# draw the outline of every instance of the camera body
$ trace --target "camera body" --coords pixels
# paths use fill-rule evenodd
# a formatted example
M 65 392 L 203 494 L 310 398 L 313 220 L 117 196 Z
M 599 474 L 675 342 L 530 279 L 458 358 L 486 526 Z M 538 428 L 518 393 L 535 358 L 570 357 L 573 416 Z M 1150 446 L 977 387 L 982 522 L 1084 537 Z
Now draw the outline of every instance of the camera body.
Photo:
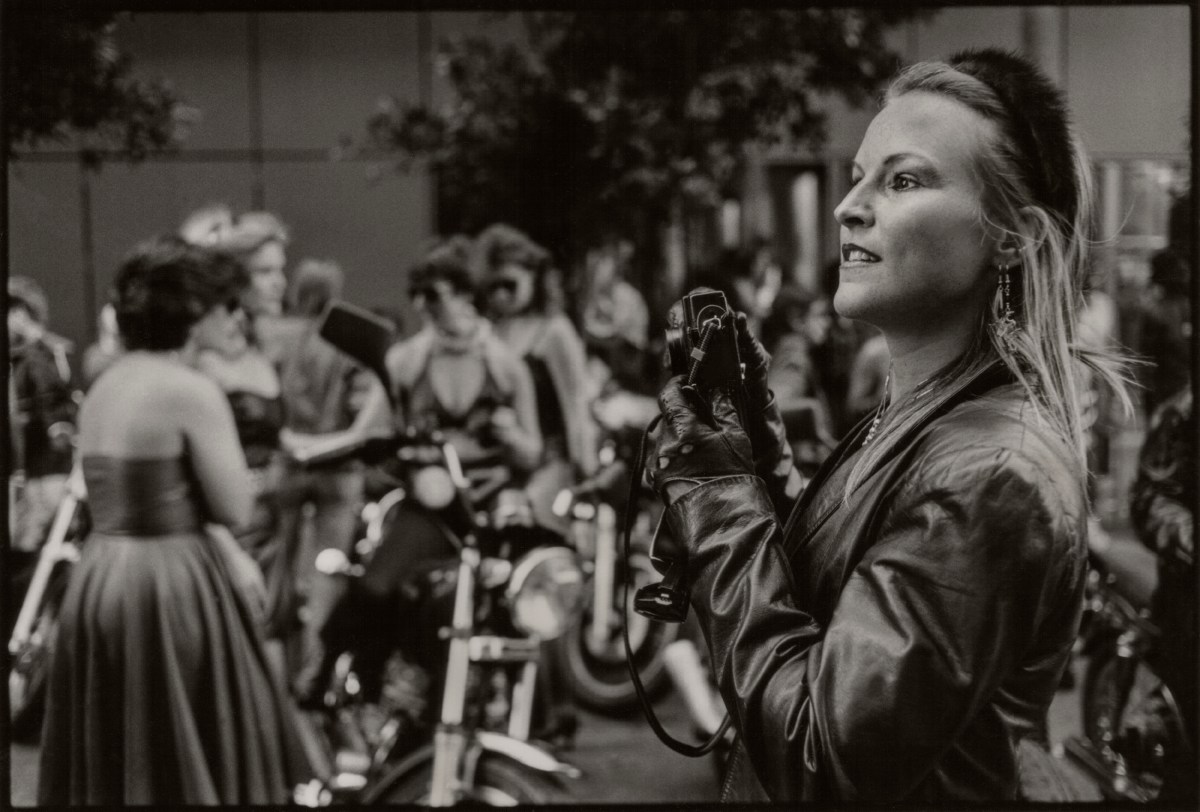
M 722 390 L 729 394 L 740 412 L 744 412 L 744 368 L 738 349 L 735 315 L 722 292 L 706 288 L 699 288 L 685 295 L 670 313 L 671 326 L 667 328 L 665 361 L 673 375 L 687 375 L 688 385 L 697 388 L 702 403 L 708 403 L 713 391 Z M 633 606 L 639 614 L 660 622 L 681 623 L 688 614 L 689 586 L 686 580 L 686 562 L 679 551 L 662 549 L 663 538 L 656 535 L 650 554 L 651 562 L 663 576 L 663 581 L 638 588 Z
M 689 382 L 705 393 L 721 388 L 736 392 L 743 382 L 744 372 L 737 346 L 735 315 L 722 292 L 705 288 L 699 288 L 683 296 L 672 315 L 681 317 L 680 322 L 672 324 L 665 332 L 667 364 L 673 375 L 690 375 Z

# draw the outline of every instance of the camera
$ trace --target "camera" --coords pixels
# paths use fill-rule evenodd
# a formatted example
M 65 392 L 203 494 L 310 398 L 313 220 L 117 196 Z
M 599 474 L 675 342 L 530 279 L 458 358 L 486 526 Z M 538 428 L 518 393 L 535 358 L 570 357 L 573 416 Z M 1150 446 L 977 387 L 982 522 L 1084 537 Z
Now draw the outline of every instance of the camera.
M 738 350 L 735 315 L 722 292 L 706 288 L 699 288 L 685 295 L 671 311 L 671 325 L 665 332 L 666 344 L 665 363 L 673 375 L 687 375 L 687 385 L 695 387 L 702 403 L 707 404 L 713 392 L 723 390 L 730 394 L 739 411 L 744 411 L 744 367 Z M 685 573 L 686 560 L 679 552 L 662 550 L 662 538 L 656 535 L 650 554 L 651 562 L 664 577 L 662 581 L 639 588 L 634 597 L 634 610 L 653 621 L 682 623 L 688 614 L 689 588 Z
M 673 310 L 672 315 L 682 319 L 665 329 L 666 363 L 673 375 L 689 375 L 689 382 L 706 395 L 715 389 L 723 388 L 735 390 L 741 386 L 744 375 L 744 366 L 740 360 L 737 344 L 735 315 L 722 292 L 705 288 L 699 288 L 685 295 Z

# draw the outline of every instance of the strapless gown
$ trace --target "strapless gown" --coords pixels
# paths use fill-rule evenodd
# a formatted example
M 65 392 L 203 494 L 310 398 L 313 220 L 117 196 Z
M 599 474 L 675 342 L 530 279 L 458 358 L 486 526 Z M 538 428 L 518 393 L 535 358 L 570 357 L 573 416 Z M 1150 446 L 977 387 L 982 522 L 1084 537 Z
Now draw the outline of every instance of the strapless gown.
M 184 459 L 122 459 L 90 455 L 82 460 L 93 527 L 69 580 L 52 655 L 42 745 L 39 797 L 40 804 L 220 804 L 237 806 L 288 803 L 294 786 L 310 777 L 286 695 L 272 678 L 250 610 L 243 600 L 217 547 L 204 533 L 202 499 Z

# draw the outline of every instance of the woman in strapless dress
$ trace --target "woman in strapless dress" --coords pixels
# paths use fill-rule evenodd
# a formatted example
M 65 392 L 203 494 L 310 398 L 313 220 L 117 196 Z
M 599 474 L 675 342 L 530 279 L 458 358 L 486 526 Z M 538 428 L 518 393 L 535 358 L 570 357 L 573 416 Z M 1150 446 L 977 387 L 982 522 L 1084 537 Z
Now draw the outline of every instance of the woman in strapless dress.
M 161 238 L 139 246 L 121 266 L 114 290 L 117 319 L 127 351 L 93 387 L 80 410 L 79 441 L 93 527 L 69 582 L 51 660 L 38 796 L 41 804 L 239 805 L 288 803 L 295 786 L 311 778 L 286 696 L 271 676 L 256 626 L 264 595 L 258 567 L 227 532 L 211 532 L 206 525 L 242 526 L 250 516 L 252 494 L 229 403 L 216 384 L 190 366 L 203 337 L 226 328 L 246 273 L 231 259 L 173 238 Z
M 246 523 L 231 529 L 240 546 L 259 564 L 266 584 L 265 635 L 270 640 L 283 640 L 297 623 L 297 596 L 291 568 L 279 536 L 279 486 L 281 477 L 280 434 L 284 424 L 284 410 L 280 379 L 277 370 L 255 341 L 244 311 L 240 311 L 229 321 L 225 333 L 210 337 L 215 342 L 199 347 L 197 368 L 217 383 L 230 403 L 239 440 L 247 461 L 254 500 L 250 518 Z

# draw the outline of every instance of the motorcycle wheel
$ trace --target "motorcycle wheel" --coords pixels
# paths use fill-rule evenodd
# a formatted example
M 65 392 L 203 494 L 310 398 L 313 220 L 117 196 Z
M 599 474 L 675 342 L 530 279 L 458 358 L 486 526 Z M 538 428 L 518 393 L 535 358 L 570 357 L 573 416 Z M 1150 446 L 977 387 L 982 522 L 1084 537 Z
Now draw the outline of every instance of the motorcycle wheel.
M 620 597 L 624 591 L 619 584 L 614 590 L 613 623 L 606 640 L 596 641 L 590 633 L 592 613 L 591 598 L 581 614 L 581 618 L 562 638 L 565 660 L 577 701 L 590 709 L 607 713 L 623 713 L 631 711 L 638 706 L 638 697 L 628 671 L 622 631 L 626 616 L 629 622 L 630 643 L 638 673 L 648 694 L 653 697 L 660 695 L 670 683 L 663 656 L 663 649 L 679 637 L 680 624 L 656 623 L 634 612 L 632 605 L 632 596 L 638 587 L 658 581 L 660 577 L 647 556 L 639 554 L 631 557 L 630 566 L 635 584 L 628 592 L 629 605 L 625 614 L 621 612 Z
M 39 738 L 42 719 L 44 712 L 50 653 L 53 648 L 58 629 L 57 606 L 48 603 L 39 614 L 32 639 L 13 659 L 8 681 L 10 707 L 11 729 L 14 740 L 26 742 Z
M 1088 666 L 1082 693 L 1083 734 L 1102 752 L 1106 746 L 1122 757 L 1128 770 L 1128 779 L 1135 783 L 1140 794 L 1150 800 L 1156 798 L 1161 788 L 1163 759 L 1179 748 L 1186 747 L 1183 721 L 1173 698 L 1159 677 L 1143 662 L 1138 663 L 1133 682 L 1121 717 L 1113 722 L 1113 712 L 1119 700 L 1116 678 L 1117 658 L 1108 651 L 1095 655 Z
M 531 804 L 570 804 L 571 799 L 556 777 L 523 766 L 501 756 L 486 753 L 481 756 L 476 769 L 475 786 L 470 795 L 459 801 L 458 805 L 477 806 L 521 806 Z M 422 762 L 408 769 L 398 768 L 391 778 L 383 778 L 384 786 L 372 792 L 368 802 L 374 804 L 428 805 L 433 762 L 427 753 Z

